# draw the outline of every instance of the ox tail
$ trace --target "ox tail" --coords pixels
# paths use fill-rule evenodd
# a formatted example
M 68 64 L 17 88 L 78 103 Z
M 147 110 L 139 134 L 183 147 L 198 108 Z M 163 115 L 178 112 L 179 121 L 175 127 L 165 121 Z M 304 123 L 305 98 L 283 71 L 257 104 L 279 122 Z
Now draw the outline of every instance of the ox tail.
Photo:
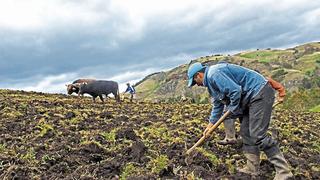
M 119 90 L 119 86 L 117 89 L 117 100 L 120 104 L 121 102 L 121 100 Z

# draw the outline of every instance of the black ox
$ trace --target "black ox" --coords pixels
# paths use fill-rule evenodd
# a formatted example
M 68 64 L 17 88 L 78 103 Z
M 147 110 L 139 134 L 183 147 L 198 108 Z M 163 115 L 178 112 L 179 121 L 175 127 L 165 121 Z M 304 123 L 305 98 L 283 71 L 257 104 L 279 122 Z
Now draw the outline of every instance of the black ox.
M 113 81 L 99 80 L 95 80 L 97 81 L 93 81 L 86 83 L 87 82 L 82 83 L 78 83 L 74 84 L 75 86 L 79 87 L 78 97 L 83 96 L 83 94 L 88 94 L 92 96 L 94 103 L 96 98 L 98 95 L 102 102 L 104 102 L 103 95 L 109 96 L 107 95 L 111 93 L 114 95 L 114 96 L 117 102 L 120 102 L 119 87 L 117 82 Z

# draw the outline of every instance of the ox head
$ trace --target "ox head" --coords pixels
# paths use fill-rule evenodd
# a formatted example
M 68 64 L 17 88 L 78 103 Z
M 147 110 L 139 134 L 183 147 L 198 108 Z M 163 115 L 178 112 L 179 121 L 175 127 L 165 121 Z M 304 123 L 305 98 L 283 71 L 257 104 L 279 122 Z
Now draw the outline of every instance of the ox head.
M 70 95 L 75 92 L 76 93 L 78 93 L 81 86 L 88 84 L 85 82 L 81 83 L 76 83 L 70 84 L 66 84 L 67 89 L 67 93 Z
M 67 89 L 67 93 L 70 95 L 75 92 L 78 93 L 79 89 L 79 87 L 77 85 L 73 84 L 66 84 Z

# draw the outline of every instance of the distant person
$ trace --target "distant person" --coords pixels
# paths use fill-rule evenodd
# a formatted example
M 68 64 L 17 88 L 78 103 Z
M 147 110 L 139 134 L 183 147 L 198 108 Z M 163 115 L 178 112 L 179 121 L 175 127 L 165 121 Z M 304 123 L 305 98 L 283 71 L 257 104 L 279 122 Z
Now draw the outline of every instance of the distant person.
M 209 137 L 208 131 L 219 119 L 222 115 L 225 106 L 224 102 L 228 102 L 227 109 L 232 115 L 240 117 L 241 126 L 240 127 L 240 133 L 243 140 L 243 150 L 244 154 L 247 159 L 247 163 L 244 168 L 236 169 L 240 172 L 252 175 L 253 176 L 259 176 L 260 156 L 260 151 L 263 151 L 267 156 L 269 161 L 274 165 L 276 172 L 275 179 L 287 179 L 293 176 L 291 172 L 288 164 L 285 158 L 281 152 L 277 142 L 268 135 L 267 132 L 269 126 L 273 102 L 274 104 L 274 91 L 267 79 L 257 72 L 254 71 L 241 66 L 227 63 L 220 63 L 207 67 L 197 62 L 189 66 L 187 74 L 188 76 L 188 87 L 195 85 L 207 87 L 209 93 L 213 100 L 213 105 L 209 122 L 203 133 L 205 137 Z
M 236 143 L 236 139 L 235 122 L 236 118 L 228 117 L 222 122 L 224 123 L 225 137 L 223 140 L 219 141 L 218 140 L 218 144 L 223 145 L 234 144 Z M 282 103 L 283 103 L 285 95 L 286 95 L 284 86 L 278 82 L 274 80 L 270 77 L 267 78 L 267 79 L 273 89 L 277 90 L 278 92 L 277 102 Z
M 135 94 L 136 94 L 135 88 L 134 87 L 130 85 L 130 83 L 125 84 L 127 85 L 127 88 L 124 93 L 127 93 L 127 91 L 130 95 L 130 102 L 132 102 Z

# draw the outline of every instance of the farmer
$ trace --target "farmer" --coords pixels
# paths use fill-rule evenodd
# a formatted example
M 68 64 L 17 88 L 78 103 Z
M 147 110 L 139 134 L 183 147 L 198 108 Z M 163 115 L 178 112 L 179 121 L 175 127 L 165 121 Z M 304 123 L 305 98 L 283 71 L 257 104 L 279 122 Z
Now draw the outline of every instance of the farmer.
M 276 170 L 276 174 L 274 179 L 287 179 L 293 176 L 290 170 L 289 166 L 279 148 L 278 143 L 267 134 L 267 130 L 269 126 L 270 119 L 272 108 L 274 101 L 274 91 L 266 79 L 260 74 L 252 70 L 236 65 L 223 62 L 209 67 L 204 66 L 198 62 L 189 66 L 187 74 L 188 76 L 188 87 L 195 85 L 207 87 L 209 93 L 213 99 L 213 106 L 209 122 L 203 134 L 205 137 L 209 136 L 208 131 L 217 121 L 221 116 L 223 112 L 224 106 L 223 102 L 229 101 L 227 108 L 227 110 L 231 112 L 233 116 L 239 116 L 241 124 L 240 129 L 240 133 L 243 140 L 243 151 L 247 161 L 246 167 L 237 170 L 254 176 L 259 176 L 260 155 L 260 151 L 264 151 L 268 158 L 268 159 L 274 166 Z
M 223 145 L 231 144 L 235 144 L 236 142 L 236 138 L 235 123 L 235 119 L 237 118 L 228 117 L 222 122 L 224 123 L 225 137 L 223 140 L 219 141 L 218 140 L 218 144 Z M 274 80 L 270 77 L 267 78 L 267 79 L 270 84 L 272 88 L 278 91 L 278 95 L 277 102 L 282 103 L 283 103 L 285 95 L 286 95 L 284 86 L 278 82 Z M 225 108 L 226 110 L 226 105 Z
M 134 101 L 133 100 L 133 98 L 136 92 L 133 86 L 130 85 L 130 83 L 125 84 L 127 85 L 127 88 L 124 93 L 129 92 L 130 96 L 130 102 Z

